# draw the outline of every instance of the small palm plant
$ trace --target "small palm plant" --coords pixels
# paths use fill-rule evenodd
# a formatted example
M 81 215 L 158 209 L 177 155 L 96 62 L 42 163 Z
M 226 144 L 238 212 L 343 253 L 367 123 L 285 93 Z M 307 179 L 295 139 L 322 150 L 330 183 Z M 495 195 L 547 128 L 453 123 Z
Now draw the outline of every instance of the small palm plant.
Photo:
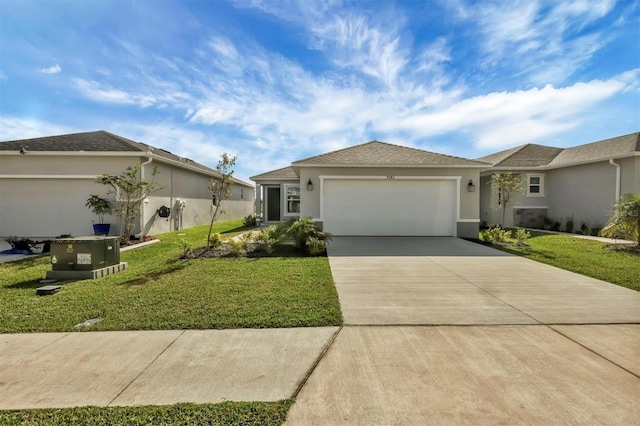
M 321 230 L 315 223 L 312 218 L 304 217 L 293 222 L 289 225 L 285 235 L 294 242 L 295 247 L 301 251 L 305 251 L 309 248 L 313 255 L 321 253 L 322 252 L 327 241 L 331 240 L 331 235 L 328 233 Z
M 640 249 L 640 193 L 633 194 L 627 193 L 620 197 L 619 201 L 615 205 L 615 214 L 610 218 L 605 227 L 601 231 L 601 236 L 616 237 L 622 235 L 633 239 L 637 241 L 637 245 Z

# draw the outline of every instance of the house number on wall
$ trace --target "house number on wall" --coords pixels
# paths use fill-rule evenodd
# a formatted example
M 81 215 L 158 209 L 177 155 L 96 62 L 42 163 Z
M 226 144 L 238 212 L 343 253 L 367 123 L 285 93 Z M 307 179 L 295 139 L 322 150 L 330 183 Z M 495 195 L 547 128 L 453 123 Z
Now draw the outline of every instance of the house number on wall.
M 395 176 L 391 175 L 387 175 L 387 179 L 391 180 L 395 179 Z

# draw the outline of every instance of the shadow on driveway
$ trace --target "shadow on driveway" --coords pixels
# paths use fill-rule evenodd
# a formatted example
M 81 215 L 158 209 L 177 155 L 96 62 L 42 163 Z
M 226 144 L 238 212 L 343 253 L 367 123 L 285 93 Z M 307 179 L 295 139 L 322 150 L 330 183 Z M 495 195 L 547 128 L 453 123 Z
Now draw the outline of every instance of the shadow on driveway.
M 472 257 L 509 257 L 513 255 L 488 247 L 457 238 L 451 237 L 333 237 L 327 248 L 328 255 L 332 257 L 365 256 L 439 256 Z

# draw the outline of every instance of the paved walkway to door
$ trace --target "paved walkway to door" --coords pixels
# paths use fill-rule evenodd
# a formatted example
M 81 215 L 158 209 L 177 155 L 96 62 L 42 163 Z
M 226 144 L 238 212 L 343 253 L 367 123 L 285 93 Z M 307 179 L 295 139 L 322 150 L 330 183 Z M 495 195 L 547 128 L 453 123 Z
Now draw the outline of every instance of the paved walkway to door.
M 353 238 L 334 238 L 329 248 L 330 261 L 346 323 L 303 387 L 288 416 L 288 425 L 468 424 L 477 425 L 510 424 L 637 424 L 640 412 L 640 293 L 461 240 L 450 238 Z

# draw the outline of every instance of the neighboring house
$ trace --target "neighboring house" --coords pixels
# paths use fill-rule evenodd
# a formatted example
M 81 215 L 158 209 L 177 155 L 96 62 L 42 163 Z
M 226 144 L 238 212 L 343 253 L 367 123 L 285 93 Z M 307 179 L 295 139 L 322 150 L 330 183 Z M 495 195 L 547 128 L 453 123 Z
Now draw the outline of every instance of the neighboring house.
M 77 236 L 92 235 L 92 225 L 97 219 L 84 204 L 90 194 L 105 196 L 108 187 L 93 182 L 97 176 L 103 174 L 119 175 L 129 166 L 141 165 L 142 179 L 151 180 L 153 168 L 157 166 L 159 173 L 154 180 L 163 188 L 144 199 L 134 233 L 154 234 L 181 229 L 210 222 L 212 196 L 209 190 L 210 179 L 220 176 L 216 171 L 186 158 L 103 131 L 73 134 L 4 142 L 0 142 L 0 236 L 53 237 L 63 234 Z M 225 211 L 223 219 L 243 217 L 252 213 L 254 204 L 254 187 L 250 184 L 234 179 L 232 196 L 222 204 Z M 119 230 L 118 218 L 112 215 L 104 220 L 112 224 L 110 234 L 117 235 Z M 169 217 L 159 217 L 158 210 L 163 206 L 171 208 Z
M 479 226 L 479 192 L 475 190 L 481 171 L 489 166 L 485 163 L 376 141 L 367 143 L 293 162 L 290 166 L 251 177 L 256 184 L 256 210 L 267 224 L 302 217 L 309 217 L 322 224 L 323 229 L 335 235 L 368 236 L 453 236 L 477 238 Z
M 510 172 L 521 175 L 525 193 L 514 198 L 507 208 L 505 226 L 542 227 L 545 217 L 561 223 L 563 230 L 567 220 L 573 219 L 575 230 L 579 229 L 582 223 L 591 228 L 602 227 L 612 215 L 612 206 L 623 193 L 640 193 L 640 133 L 636 133 L 564 149 L 532 144 L 528 144 L 476 159 L 491 164 L 491 168 L 481 172 L 480 185 L 480 218 L 489 225 L 502 222 L 502 210 L 500 194 L 490 188 L 491 174 Z

